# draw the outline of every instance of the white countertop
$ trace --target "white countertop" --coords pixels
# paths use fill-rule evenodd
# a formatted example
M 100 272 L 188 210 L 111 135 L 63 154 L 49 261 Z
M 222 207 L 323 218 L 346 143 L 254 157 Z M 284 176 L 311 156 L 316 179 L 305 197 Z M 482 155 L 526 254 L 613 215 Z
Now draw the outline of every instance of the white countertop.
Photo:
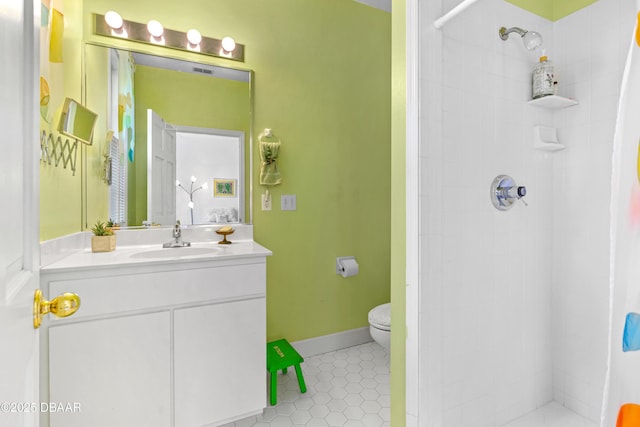
M 88 248 L 78 250 L 70 253 L 63 258 L 41 268 L 41 273 L 85 270 L 99 268 L 111 268 L 140 265 L 161 265 L 165 266 L 169 264 L 238 259 L 253 257 L 264 257 L 272 255 L 272 252 L 251 240 L 235 241 L 231 244 L 221 245 L 216 242 L 194 242 L 190 247 L 178 248 L 163 248 L 161 244 L 117 246 L 115 251 L 94 253 Z

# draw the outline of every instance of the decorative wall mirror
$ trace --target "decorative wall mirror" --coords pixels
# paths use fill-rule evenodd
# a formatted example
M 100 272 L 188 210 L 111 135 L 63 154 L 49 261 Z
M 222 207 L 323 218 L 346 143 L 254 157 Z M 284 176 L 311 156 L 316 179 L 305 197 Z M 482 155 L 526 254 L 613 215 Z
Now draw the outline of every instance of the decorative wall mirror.
M 63 107 L 58 129 L 61 133 L 86 144 L 91 145 L 95 123 L 96 123 L 97 115 L 74 100 L 70 98 L 66 98 Z
M 214 224 L 233 222 L 250 223 L 251 142 L 252 72 L 248 71 L 181 60 L 90 44 L 85 44 L 85 89 L 86 105 L 102 117 L 94 133 L 94 146 L 86 148 L 83 200 L 86 218 L 93 218 L 97 209 L 108 207 L 110 219 L 125 226 L 158 225 L 173 225 L 178 218 L 183 225 Z M 104 196 L 96 196 L 91 187 L 97 187 Z

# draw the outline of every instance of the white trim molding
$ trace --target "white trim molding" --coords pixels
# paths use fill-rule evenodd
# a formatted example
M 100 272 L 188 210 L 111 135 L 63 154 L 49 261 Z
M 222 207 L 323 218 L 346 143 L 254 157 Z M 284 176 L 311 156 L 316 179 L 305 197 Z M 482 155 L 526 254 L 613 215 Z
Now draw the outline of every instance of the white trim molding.
M 420 166 L 419 105 L 420 98 L 419 71 L 419 0 L 406 0 L 406 162 L 406 322 L 407 330 L 406 349 L 405 395 L 406 403 L 406 426 L 417 426 L 419 421 L 420 393 L 419 373 L 420 369 L 419 359 L 420 343 L 419 298 L 420 262 L 419 244 L 420 230 L 420 190 L 419 186 Z
M 304 357 L 309 357 L 363 344 L 373 341 L 369 332 L 369 327 L 363 327 L 361 328 L 353 329 L 336 333 L 293 342 L 290 344 L 295 348 L 298 353 Z

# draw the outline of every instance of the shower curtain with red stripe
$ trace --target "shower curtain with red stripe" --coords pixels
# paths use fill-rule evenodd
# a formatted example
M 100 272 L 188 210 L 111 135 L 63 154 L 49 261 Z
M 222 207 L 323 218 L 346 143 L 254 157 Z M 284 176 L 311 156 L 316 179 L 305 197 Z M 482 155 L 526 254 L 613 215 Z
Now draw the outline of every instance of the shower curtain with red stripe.
M 623 77 L 614 142 L 611 209 L 610 312 L 609 355 L 601 427 L 640 427 L 640 421 L 640 24 L 640 0 L 636 0 L 636 23 Z

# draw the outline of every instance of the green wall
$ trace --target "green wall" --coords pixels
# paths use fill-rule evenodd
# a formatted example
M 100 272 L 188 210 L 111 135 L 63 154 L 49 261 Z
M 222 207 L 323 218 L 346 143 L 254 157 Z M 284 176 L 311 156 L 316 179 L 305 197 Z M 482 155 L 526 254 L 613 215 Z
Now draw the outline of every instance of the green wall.
M 132 2 L 124 0 L 84 0 L 85 40 L 131 47 L 150 53 L 161 52 L 182 58 L 249 68 L 255 71 L 254 125 L 257 133 L 264 128 L 270 127 L 283 143 L 279 162 L 284 184 L 270 189 L 273 199 L 273 212 L 260 211 L 260 195 L 266 189 L 258 184 L 259 158 L 254 140 L 253 171 L 254 236 L 256 241 L 274 252 L 268 260 L 267 318 L 269 339 L 284 337 L 294 341 L 367 326 L 367 312 L 376 305 L 390 300 L 390 176 L 391 57 L 390 44 L 391 18 L 389 14 L 353 1 L 339 0 L 245 0 L 165 2 L 159 8 L 156 1 Z M 114 9 L 126 19 L 142 22 L 157 18 L 167 28 L 185 31 L 195 26 L 206 36 L 220 38 L 228 34 L 246 46 L 245 64 L 215 59 L 91 35 L 91 14 Z M 360 274 L 346 280 L 335 274 L 335 257 L 354 254 L 360 265 Z M 297 211 L 280 211 L 281 194 L 297 194 Z M 188 9 L 198 13 L 183 13 Z
M 244 131 L 247 146 L 244 151 L 249 152 L 250 110 L 250 88 L 249 83 L 137 65 L 134 76 L 135 104 L 135 130 L 136 134 L 135 157 L 136 161 L 129 168 L 130 185 L 128 195 L 128 225 L 140 225 L 147 217 L 147 162 L 146 125 L 147 109 L 153 109 L 168 123 L 178 126 L 184 126 Z M 249 160 L 247 155 L 245 169 L 248 181 L 249 171 Z M 248 195 L 244 205 L 248 205 Z
M 267 334 L 269 340 L 283 337 L 295 341 L 367 326 L 367 313 L 372 307 L 390 300 L 391 183 L 391 14 L 350 0 L 190 0 L 175 2 L 112 0 L 82 0 L 75 10 L 82 10 L 84 41 L 164 54 L 178 58 L 255 70 L 254 124 L 255 136 L 264 128 L 270 127 L 282 142 L 280 165 L 284 184 L 269 189 L 273 199 L 273 211 L 260 210 L 260 197 L 266 188 L 259 185 L 259 154 L 253 141 L 253 210 L 255 240 L 274 252 L 267 263 Z M 196 26 L 205 36 L 220 38 L 228 34 L 247 47 L 244 64 L 92 35 L 91 13 L 102 13 L 116 9 L 125 19 L 142 22 L 157 18 L 167 28 L 184 31 Z M 354 255 L 360 264 L 360 274 L 346 280 L 335 274 L 335 257 Z M 298 211 L 280 211 L 281 194 L 296 194 Z M 48 238 L 81 230 L 79 225 L 43 235 Z M 59 209 L 47 208 L 54 225 L 65 213 Z M 74 82 L 80 92 L 81 74 L 74 71 Z M 65 5 L 69 8 L 81 0 L 70 0 Z M 392 378 L 394 390 L 399 388 L 393 371 Z M 88 148 L 88 157 L 101 153 Z M 81 52 L 80 41 L 75 39 L 77 51 Z M 400 360 L 394 355 L 394 367 Z
M 107 124 L 108 112 L 108 105 L 105 101 L 109 95 L 109 87 L 108 83 L 110 76 L 108 50 L 91 46 L 84 46 L 83 52 L 84 56 L 84 65 L 87 76 L 91 76 L 92 81 L 100 82 L 100 84 L 91 84 L 83 90 L 85 106 L 99 115 L 94 130 L 94 140 L 91 146 L 85 147 L 83 159 L 83 173 L 86 177 L 86 191 L 81 195 L 87 199 L 86 205 L 87 209 L 85 216 L 90 228 L 98 220 L 105 221 L 109 219 L 108 210 L 109 187 L 104 180 L 104 154 L 108 144 L 107 137 L 107 131 L 113 129 Z
M 40 240 L 45 240 L 79 231 L 81 226 L 81 185 L 82 165 L 81 161 L 83 144 L 79 144 L 76 160 L 77 169 L 74 176 L 69 166 L 65 169 L 61 163 L 57 166 L 40 163 Z M 81 16 L 82 8 L 78 6 L 80 0 L 68 0 L 64 10 L 65 22 L 63 48 L 63 70 L 61 79 L 54 79 L 49 82 L 51 91 L 57 91 L 60 95 L 58 102 L 51 101 L 49 108 L 53 114 L 53 120 L 49 123 L 41 118 L 40 123 L 40 133 L 53 133 L 55 138 L 59 135 L 56 131 L 64 97 L 70 97 L 81 102 L 80 76 L 81 72 L 81 48 L 82 33 Z M 50 73 L 54 73 L 53 66 Z
M 558 20 L 568 15 L 586 7 L 598 0 L 504 0 L 522 8 L 547 19 L 554 21 Z

